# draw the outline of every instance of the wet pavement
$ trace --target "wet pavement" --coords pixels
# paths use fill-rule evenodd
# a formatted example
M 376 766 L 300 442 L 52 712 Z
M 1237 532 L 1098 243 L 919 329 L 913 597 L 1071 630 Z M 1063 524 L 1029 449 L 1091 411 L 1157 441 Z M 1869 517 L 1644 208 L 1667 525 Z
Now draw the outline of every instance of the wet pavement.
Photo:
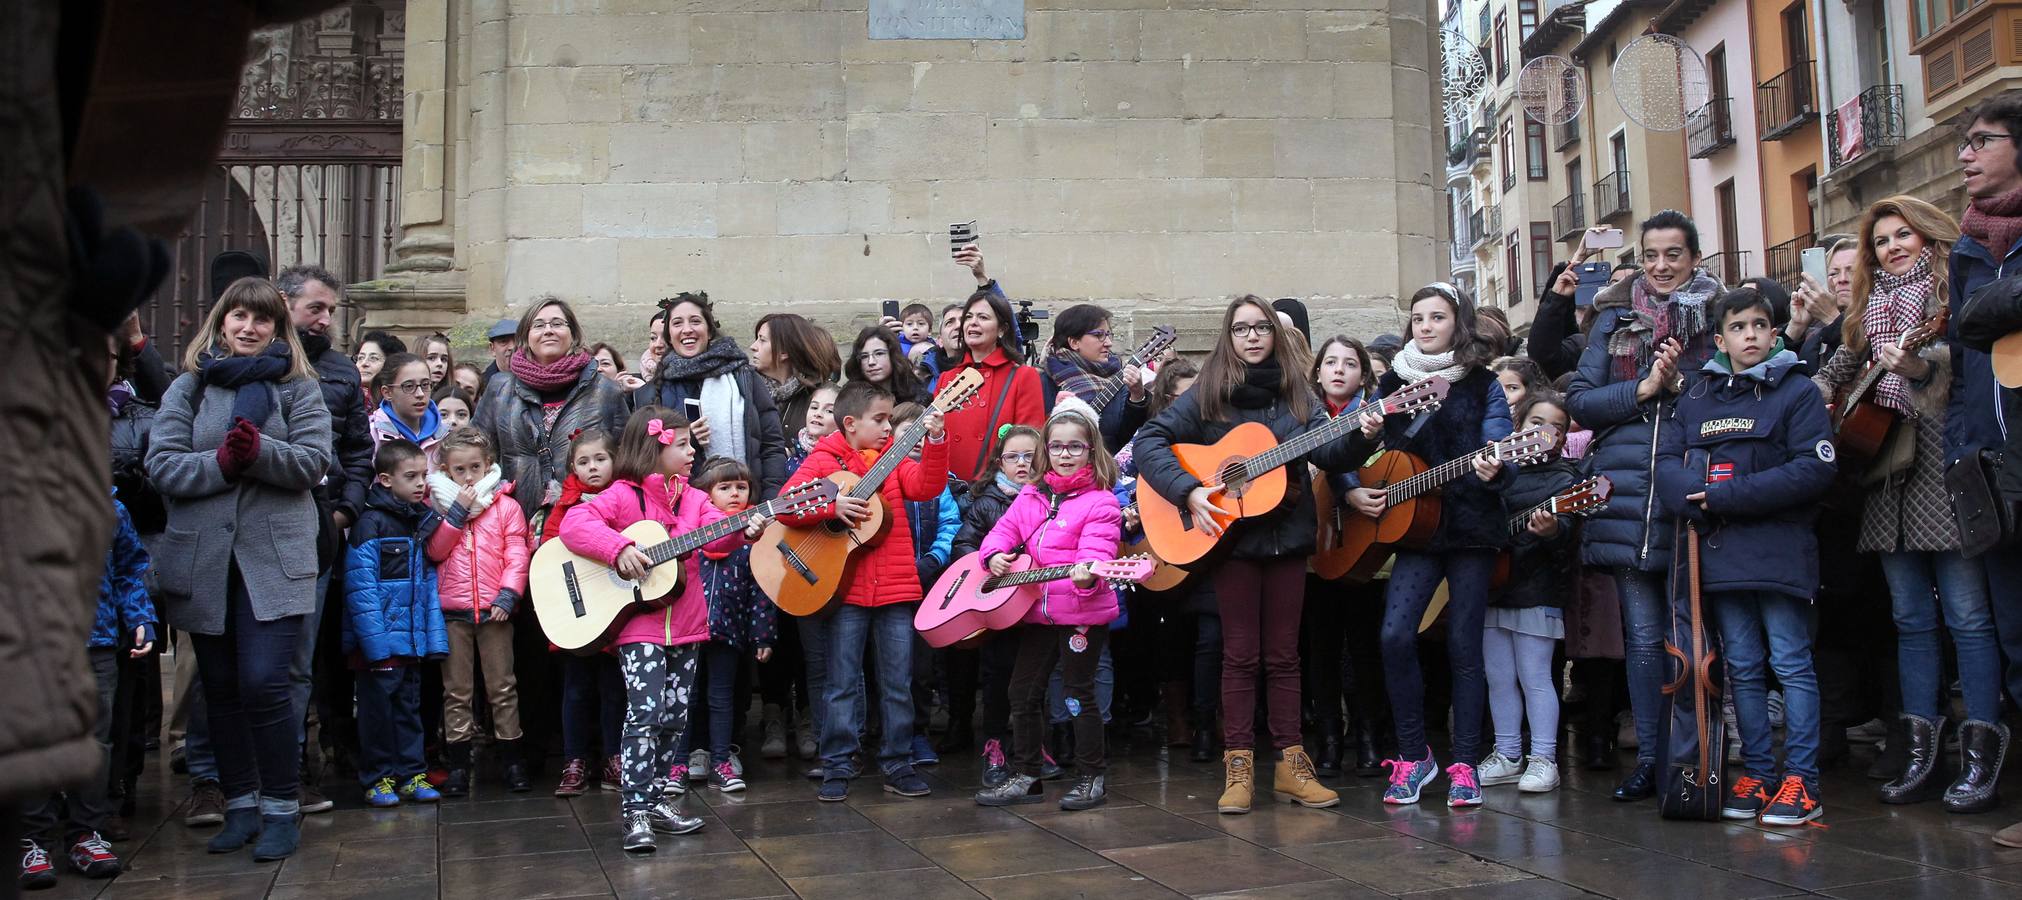
M 1937 803 L 1882 807 L 1863 776 L 1868 748 L 1823 782 L 1823 823 L 1799 829 L 1659 821 L 1652 803 L 1618 804 L 1607 795 L 1618 773 L 1571 771 L 1554 794 L 1519 794 L 1514 786 L 1489 788 L 1481 809 L 1448 810 L 1441 780 L 1415 808 L 1380 804 L 1381 778 L 1328 779 L 1344 795 L 1339 807 L 1320 811 L 1261 800 L 1248 816 L 1219 816 L 1220 764 L 1194 764 L 1143 735 L 1114 754 L 1106 808 L 1064 813 L 1052 802 L 1001 810 L 976 807 L 969 798 L 981 766 L 969 755 L 923 771 L 935 794 L 906 800 L 883 792 L 877 779 L 859 779 L 846 803 L 818 803 L 798 761 L 748 761 L 749 790 L 728 796 L 704 787 L 691 793 L 686 809 L 708 823 L 697 835 L 662 838 L 657 855 L 629 856 L 620 849 L 615 794 L 595 791 L 574 800 L 510 793 L 484 782 L 470 799 L 376 811 L 327 780 L 338 809 L 306 819 L 303 850 L 282 864 L 254 864 L 246 852 L 212 857 L 202 847 L 212 831 L 186 828 L 171 815 L 183 785 L 152 755 L 130 841 L 115 845 L 130 870 L 114 882 L 89 882 L 66 872 L 57 888 L 30 896 L 133 898 L 440 898 L 444 900 L 610 896 L 645 898 L 1004 898 L 1230 896 L 1286 898 L 1607 896 L 1635 898 L 1751 898 L 1811 895 L 1892 900 L 2022 898 L 2022 851 L 1994 845 L 1989 835 L 2022 817 L 2022 801 L 1980 816 L 1948 816 Z M 2022 797 L 2012 766 L 2005 793 Z

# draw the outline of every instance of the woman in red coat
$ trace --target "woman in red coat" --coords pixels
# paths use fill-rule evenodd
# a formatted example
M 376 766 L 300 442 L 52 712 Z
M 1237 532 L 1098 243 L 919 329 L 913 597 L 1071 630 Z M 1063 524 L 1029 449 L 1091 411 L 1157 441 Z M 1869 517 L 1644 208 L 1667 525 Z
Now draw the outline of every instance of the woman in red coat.
M 946 415 L 949 463 L 954 475 L 965 481 L 973 481 L 989 460 L 999 428 L 1009 423 L 1038 427 L 1044 424 L 1047 406 L 1038 369 L 1023 364 L 1023 354 L 1018 348 L 1010 303 L 1000 294 L 981 289 L 966 301 L 961 321 L 965 353 L 960 363 L 943 371 L 934 388 L 938 392 L 955 373 L 966 367 L 979 368 L 986 380 L 970 404 Z

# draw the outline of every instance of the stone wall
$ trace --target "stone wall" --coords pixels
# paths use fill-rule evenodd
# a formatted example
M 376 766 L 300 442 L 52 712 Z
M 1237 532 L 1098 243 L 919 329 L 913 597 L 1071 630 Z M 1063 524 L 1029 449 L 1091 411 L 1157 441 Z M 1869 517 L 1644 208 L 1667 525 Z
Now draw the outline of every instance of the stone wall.
M 881 298 L 948 301 L 973 284 L 948 258 L 947 224 L 976 218 L 991 269 L 1013 295 L 1056 307 L 1092 299 L 1113 308 L 1126 332 L 1134 315 L 1181 322 L 1193 333 L 1235 292 L 1311 298 L 1319 331 L 1392 328 L 1395 297 L 1439 276 L 1442 160 L 1432 129 L 1430 5 L 1422 0 L 1027 0 L 1025 41 L 869 41 L 863 0 L 409 0 L 413 40 L 437 39 L 408 70 L 408 95 L 440 100 L 447 118 L 410 137 L 410 191 L 438 191 L 406 225 L 413 266 L 359 292 L 378 321 L 420 322 L 404 310 L 409 294 L 461 293 L 470 320 L 488 320 L 545 292 L 579 301 L 592 336 L 631 345 L 654 300 L 682 289 L 707 289 L 739 335 L 764 311 L 801 311 L 841 331 L 872 317 Z M 411 117 L 428 115 L 432 102 L 410 102 Z M 428 83 L 434 58 L 443 84 Z M 440 34 L 425 23 L 439 10 Z

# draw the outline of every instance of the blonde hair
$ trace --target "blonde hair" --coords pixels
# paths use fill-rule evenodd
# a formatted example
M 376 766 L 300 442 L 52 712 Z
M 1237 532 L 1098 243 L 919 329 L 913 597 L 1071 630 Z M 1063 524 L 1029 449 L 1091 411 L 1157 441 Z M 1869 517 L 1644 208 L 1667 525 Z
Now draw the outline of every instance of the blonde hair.
M 199 369 L 205 356 L 230 356 L 221 346 L 222 324 L 226 316 L 234 310 L 244 308 L 257 318 L 266 318 L 274 323 L 274 341 L 284 341 L 290 352 L 290 371 L 286 380 L 314 379 L 315 375 L 307 354 L 290 320 L 285 297 L 269 280 L 249 275 L 234 281 L 213 305 L 185 351 L 183 361 L 185 370 L 194 371 Z
M 1055 414 L 1046 425 L 1040 439 L 1036 472 L 1042 483 L 1045 475 L 1053 470 L 1051 454 L 1046 445 L 1051 441 L 1054 430 L 1063 425 L 1076 427 L 1082 430 L 1089 446 L 1088 452 L 1088 466 L 1093 472 L 1098 486 L 1105 491 L 1112 488 L 1120 477 L 1119 469 L 1113 457 L 1104 446 L 1099 427 L 1084 416 L 1076 413 Z
M 1881 217 L 1899 216 L 1925 241 L 1930 254 L 1934 297 L 1942 299 L 1948 295 L 1949 273 L 1949 252 L 1961 234 L 1957 222 L 1939 208 L 1925 201 L 1906 195 L 1886 197 L 1869 207 L 1860 220 L 1856 233 L 1857 258 L 1851 285 L 1852 292 L 1842 326 L 1844 343 L 1858 354 L 1865 355 L 1868 349 L 1863 320 L 1874 284 L 1874 273 L 1882 267 L 1873 242 L 1875 225 Z
M 446 460 L 451 452 L 475 449 L 481 453 L 485 462 L 495 462 L 491 439 L 482 431 L 472 426 L 466 425 L 455 430 L 443 437 L 437 448 L 439 459 Z

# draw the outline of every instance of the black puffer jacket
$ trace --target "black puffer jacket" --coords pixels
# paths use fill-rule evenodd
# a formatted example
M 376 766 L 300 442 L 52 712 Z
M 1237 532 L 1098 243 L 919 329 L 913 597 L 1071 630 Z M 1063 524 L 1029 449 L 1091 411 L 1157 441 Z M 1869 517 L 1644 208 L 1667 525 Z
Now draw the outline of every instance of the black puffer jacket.
M 1490 606 L 1509 608 L 1551 607 L 1561 609 L 1578 573 L 1578 542 L 1573 515 L 1558 515 L 1559 532 L 1550 538 L 1542 538 L 1525 528 L 1515 533 L 1510 546 L 1509 581 L 1491 597 Z M 1550 461 L 1519 469 L 1503 497 L 1510 517 L 1521 514 L 1581 481 L 1582 475 L 1576 462 L 1556 457 Z M 1509 525 L 1507 516 L 1500 524 Z
M 975 552 L 999 519 L 1003 518 L 1018 492 L 1007 491 L 994 478 L 979 491 L 971 488 L 963 516 L 963 523 L 952 542 L 951 561 Z
M 343 538 L 331 517 L 340 511 L 355 523 L 365 508 L 367 491 L 374 481 L 373 464 L 376 447 L 369 430 L 369 415 L 357 368 L 352 360 L 332 348 L 329 338 L 297 332 L 314 368 L 324 404 L 330 413 L 334 460 L 322 484 L 314 491 L 321 522 L 318 538 L 319 567 L 327 568 L 335 559 Z
M 593 428 L 604 430 L 615 436 L 621 434 L 630 414 L 623 388 L 587 365 L 567 394 L 552 431 L 544 427 L 542 396 L 508 371 L 495 375 L 487 385 L 471 424 L 492 438 L 495 453 L 506 480 L 514 483 L 513 496 L 528 517 L 547 506 L 550 484 L 557 496 L 569 472 L 568 449 L 574 434 Z
M 1990 282 L 1972 293 L 1954 323 L 1960 344 L 1983 353 L 1991 353 L 1993 343 L 2022 329 L 2022 276 L 2012 276 Z M 2006 422 L 2004 426 L 2003 464 L 1998 475 L 1998 487 L 2009 500 L 2022 501 L 2022 423 Z M 2022 397 L 2022 389 L 2002 388 L 2008 406 L 2013 407 Z
M 1212 444 L 1241 423 L 1258 422 L 1268 426 L 1280 443 L 1329 422 L 1324 403 L 1316 396 L 1309 400 L 1310 418 L 1300 422 L 1283 399 L 1260 408 L 1243 408 L 1227 403 L 1225 416 L 1213 422 L 1202 422 L 1196 385 L 1138 431 L 1132 446 L 1140 473 L 1139 492 L 1149 488 L 1184 509 L 1188 495 L 1203 482 L 1180 465 L 1170 446 L 1176 443 Z M 1267 515 L 1237 521 L 1219 546 L 1239 559 L 1268 559 L 1310 555 L 1316 548 L 1316 515 L 1312 493 L 1305 477 L 1288 478 L 1285 500 Z M 1371 445 L 1353 430 L 1346 437 L 1323 444 L 1304 460 L 1329 471 L 1353 471 L 1368 454 Z M 1286 469 L 1298 473 L 1300 461 L 1293 461 Z
M 741 363 L 733 372 L 744 401 L 745 457 L 742 461 L 758 481 L 752 485 L 754 502 L 766 501 L 776 496 L 789 474 L 786 464 L 786 436 L 783 432 L 780 414 L 773 401 L 769 385 L 756 369 Z M 685 412 L 684 400 L 701 399 L 702 378 L 671 378 L 669 368 L 663 365 L 660 378 L 635 390 L 630 397 L 633 409 L 656 404 Z M 713 422 L 711 427 L 726 427 Z

